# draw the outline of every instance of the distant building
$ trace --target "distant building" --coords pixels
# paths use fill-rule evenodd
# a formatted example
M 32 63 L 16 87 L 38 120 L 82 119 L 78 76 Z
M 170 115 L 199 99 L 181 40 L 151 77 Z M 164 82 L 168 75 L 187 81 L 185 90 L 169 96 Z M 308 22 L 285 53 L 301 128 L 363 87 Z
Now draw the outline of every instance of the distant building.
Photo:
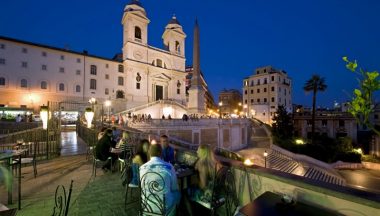
M 270 66 L 264 66 L 266 67 L 257 68 L 254 73 L 254 74 L 243 80 L 243 102 L 247 109 L 248 116 L 258 119 L 267 124 L 271 124 L 273 116 L 279 106 L 282 105 L 290 112 L 292 111 L 292 83 L 291 79 L 284 70 L 278 70 Z
M 201 79 L 202 85 L 205 91 L 205 98 L 206 108 L 209 109 L 215 109 L 216 107 L 214 99 L 212 94 L 208 87 L 208 86 L 205 80 L 202 71 L 201 74 Z M 189 97 L 188 90 L 189 90 L 191 86 L 191 82 L 193 75 L 193 67 L 191 66 L 187 66 L 186 68 L 186 72 L 188 73 L 186 77 L 186 83 L 185 81 L 186 87 L 186 92 L 187 98 Z M 188 102 L 188 99 L 187 100 Z
M 347 137 L 351 138 L 354 143 L 358 142 L 357 141 L 357 124 L 356 120 L 350 113 L 334 110 L 326 110 L 322 111 L 317 109 L 316 113 L 315 126 L 315 133 L 324 136 L 322 135 L 332 138 Z M 306 138 L 311 138 L 312 122 L 312 111 L 299 111 L 294 113 L 293 117 L 294 121 L 294 126 L 295 136 Z
M 234 114 L 239 114 L 242 109 L 242 95 L 240 91 L 235 89 L 223 89 L 219 94 L 219 106 L 220 112 L 222 116 Z

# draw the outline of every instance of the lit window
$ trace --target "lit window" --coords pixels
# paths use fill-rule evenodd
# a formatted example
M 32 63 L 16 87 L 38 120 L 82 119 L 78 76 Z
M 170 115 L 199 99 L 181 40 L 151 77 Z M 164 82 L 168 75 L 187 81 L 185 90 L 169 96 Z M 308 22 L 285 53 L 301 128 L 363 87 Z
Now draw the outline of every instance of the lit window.
M 42 81 L 40 86 L 42 90 L 43 89 L 47 89 L 47 82 L 46 81 Z
M 95 79 L 90 79 L 90 89 L 92 90 L 96 90 L 96 84 L 97 84 Z
M 95 65 L 91 65 L 90 68 L 90 74 L 93 75 L 97 75 L 97 66 Z

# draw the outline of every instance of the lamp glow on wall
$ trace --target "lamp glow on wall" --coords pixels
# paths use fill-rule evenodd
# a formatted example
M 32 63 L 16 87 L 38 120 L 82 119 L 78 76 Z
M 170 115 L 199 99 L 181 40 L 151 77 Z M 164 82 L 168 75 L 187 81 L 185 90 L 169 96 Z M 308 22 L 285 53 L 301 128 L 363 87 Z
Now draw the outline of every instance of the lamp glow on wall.
M 172 115 L 173 110 L 172 107 L 165 107 L 164 106 L 163 111 L 164 116 Z
M 43 129 L 47 129 L 48 119 L 49 117 L 48 106 L 44 106 L 44 105 L 40 107 L 40 115 L 43 125 Z
M 86 108 L 85 112 L 85 116 L 87 123 L 87 127 L 90 128 L 91 128 L 92 124 L 92 121 L 94 117 L 94 113 L 92 109 L 88 107 L 89 108 Z

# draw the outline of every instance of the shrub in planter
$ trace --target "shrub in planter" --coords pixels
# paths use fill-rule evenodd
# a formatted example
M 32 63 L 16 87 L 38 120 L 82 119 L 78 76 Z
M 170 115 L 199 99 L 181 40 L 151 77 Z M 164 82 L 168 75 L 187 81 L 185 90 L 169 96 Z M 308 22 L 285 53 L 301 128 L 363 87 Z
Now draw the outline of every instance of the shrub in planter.
M 341 152 L 337 154 L 334 160 L 335 161 L 339 161 L 355 163 L 361 163 L 362 155 L 356 152 L 352 152 L 352 151 L 350 152 Z

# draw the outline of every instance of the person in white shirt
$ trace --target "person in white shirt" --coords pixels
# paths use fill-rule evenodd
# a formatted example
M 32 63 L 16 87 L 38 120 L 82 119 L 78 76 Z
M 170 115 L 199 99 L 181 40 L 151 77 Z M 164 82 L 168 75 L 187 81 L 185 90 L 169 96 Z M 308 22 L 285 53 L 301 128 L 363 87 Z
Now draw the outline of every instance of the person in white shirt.
M 158 196 L 161 201 L 165 195 L 165 205 L 166 215 L 175 215 L 176 211 L 176 205 L 179 204 L 180 198 L 180 194 L 177 179 L 176 173 L 174 168 L 171 164 L 166 162 L 161 159 L 162 149 L 161 145 L 156 144 L 151 146 L 149 150 L 150 159 L 147 163 L 143 164 L 140 168 L 140 176 L 142 195 L 141 194 L 142 203 L 147 197 L 151 197 L 147 201 L 150 206 L 155 212 L 159 211 L 159 207 L 156 205 L 157 201 L 153 198 Z M 158 187 L 156 184 L 154 196 L 151 195 L 152 190 L 150 182 L 158 182 Z

